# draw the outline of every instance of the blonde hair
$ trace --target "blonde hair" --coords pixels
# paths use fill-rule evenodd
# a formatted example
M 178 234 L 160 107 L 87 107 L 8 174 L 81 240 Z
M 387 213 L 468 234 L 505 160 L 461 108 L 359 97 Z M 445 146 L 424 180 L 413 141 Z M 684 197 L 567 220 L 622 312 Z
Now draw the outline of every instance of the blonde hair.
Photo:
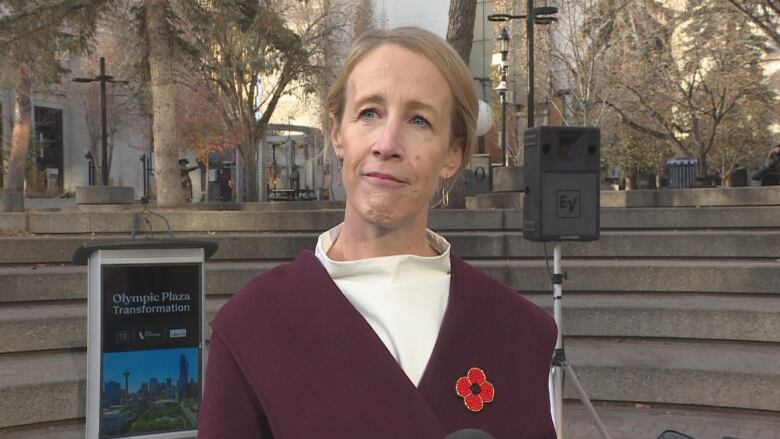
M 325 105 L 328 112 L 333 115 L 337 125 L 341 122 L 346 102 L 346 83 L 355 66 L 369 53 L 386 44 L 394 44 L 412 51 L 425 57 L 437 67 L 446 79 L 453 97 L 452 132 L 452 142 L 463 144 L 461 169 L 466 167 L 475 148 L 477 139 L 476 127 L 479 108 L 478 97 L 469 69 L 454 49 L 442 38 L 428 31 L 415 27 L 400 27 L 395 29 L 385 30 L 373 29 L 362 34 L 354 43 L 344 65 L 327 94 Z

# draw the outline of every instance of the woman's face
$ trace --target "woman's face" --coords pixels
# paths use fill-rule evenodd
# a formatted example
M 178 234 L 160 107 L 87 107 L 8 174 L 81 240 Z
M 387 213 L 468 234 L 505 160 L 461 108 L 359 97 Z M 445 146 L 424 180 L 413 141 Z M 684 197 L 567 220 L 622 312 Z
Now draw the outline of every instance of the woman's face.
M 344 113 L 340 121 L 331 120 L 331 139 L 337 155 L 343 160 L 342 179 L 347 195 L 347 210 L 368 224 L 393 228 L 427 220 L 427 208 L 439 178 L 448 178 L 458 170 L 461 162 L 461 145 L 452 145 L 452 125 L 453 97 L 444 76 L 433 63 L 423 56 L 397 45 L 385 44 L 367 54 L 354 68 L 347 80 Z

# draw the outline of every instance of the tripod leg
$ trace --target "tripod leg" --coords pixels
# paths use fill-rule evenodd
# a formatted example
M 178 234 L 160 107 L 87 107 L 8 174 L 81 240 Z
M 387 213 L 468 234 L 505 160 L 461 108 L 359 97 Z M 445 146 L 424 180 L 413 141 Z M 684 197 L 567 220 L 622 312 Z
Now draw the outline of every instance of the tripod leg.
M 563 439 L 562 407 L 563 399 L 563 370 L 560 366 L 555 366 L 551 369 L 550 378 L 551 410 L 552 418 L 556 432 L 557 439 Z
M 574 385 L 580 397 L 581 402 L 585 405 L 589 412 L 603 438 L 607 439 L 611 439 L 611 438 L 597 413 L 591 403 L 584 389 L 581 385 L 577 377 L 572 368 L 568 364 L 564 364 L 565 371 L 568 377 Z

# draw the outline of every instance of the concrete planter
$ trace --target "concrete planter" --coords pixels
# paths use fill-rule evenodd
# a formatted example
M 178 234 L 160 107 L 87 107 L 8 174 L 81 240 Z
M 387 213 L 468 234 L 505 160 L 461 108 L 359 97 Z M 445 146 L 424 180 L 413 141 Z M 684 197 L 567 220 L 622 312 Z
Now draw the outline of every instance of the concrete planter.
M 519 192 L 523 191 L 523 167 L 495 167 L 493 170 L 493 192 Z
M 77 204 L 130 204 L 134 203 L 134 191 L 133 187 L 117 186 L 86 186 L 86 187 L 76 187 L 76 198 Z

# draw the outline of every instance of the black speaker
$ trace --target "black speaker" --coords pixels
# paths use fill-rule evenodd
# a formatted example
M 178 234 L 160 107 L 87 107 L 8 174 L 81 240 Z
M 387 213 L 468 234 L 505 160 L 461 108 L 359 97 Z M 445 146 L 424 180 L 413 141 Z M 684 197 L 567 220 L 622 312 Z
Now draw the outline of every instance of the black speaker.
M 524 134 L 524 178 L 523 237 L 533 241 L 560 241 L 567 240 L 590 241 L 599 239 L 599 212 L 600 128 L 586 127 L 541 126 L 527 129 Z

